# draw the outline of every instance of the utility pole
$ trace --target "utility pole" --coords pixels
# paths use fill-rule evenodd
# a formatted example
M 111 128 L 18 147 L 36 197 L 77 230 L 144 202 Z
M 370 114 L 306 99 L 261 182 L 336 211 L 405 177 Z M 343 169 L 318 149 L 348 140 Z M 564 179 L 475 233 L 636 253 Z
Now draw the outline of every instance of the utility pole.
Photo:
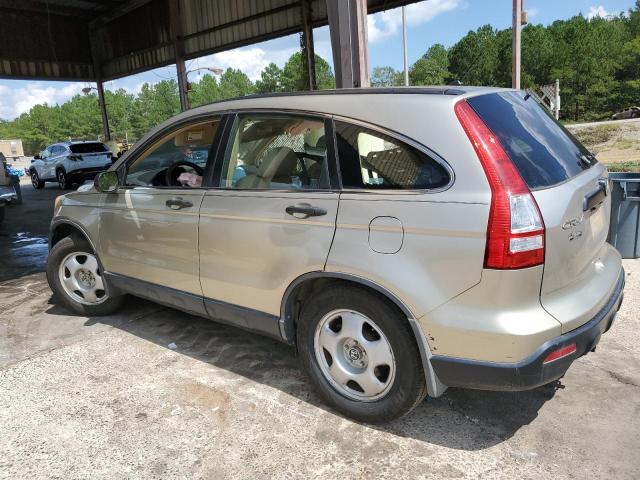
M 517 89 L 521 89 L 521 31 L 523 4 L 523 0 L 513 0 L 512 36 L 512 88 Z
M 560 92 L 560 83 L 559 79 L 556 79 L 555 84 L 555 94 L 554 109 L 554 113 L 556 120 L 559 120 L 560 116 L 561 103 Z
M 409 87 L 408 57 L 407 46 L 407 39 L 406 16 L 406 7 L 402 5 L 402 16 L 403 38 L 403 42 L 404 64 L 404 85 Z

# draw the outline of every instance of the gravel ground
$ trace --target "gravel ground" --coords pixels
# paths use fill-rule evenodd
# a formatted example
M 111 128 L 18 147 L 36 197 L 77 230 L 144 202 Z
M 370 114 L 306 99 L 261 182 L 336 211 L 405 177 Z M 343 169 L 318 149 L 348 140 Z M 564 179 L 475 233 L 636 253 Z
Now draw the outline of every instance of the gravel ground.
M 293 350 L 274 341 L 133 298 L 117 316 L 94 318 L 73 316 L 53 303 L 43 273 L 12 269 L 0 286 L 0 478 L 218 478 L 505 478 L 532 479 L 597 478 L 638 479 L 640 457 L 640 261 L 628 259 L 625 302 L 611 331 L 604 336 L 596 352 L 578 360 L 560 382 L 528 392 L 502 393 L 451 389 L 439 399 L 428 399 L 407 417 L 381 427 L 355 423 L 324 407 L 300 371 Z M 41 238 L 40 223 L 23 220 L 7 224 L 0 235 L 0 249 L 16 246 L 18 232 L 26 238 Z M 57 194 L 53 187 L 37 193 L 42 198 Z M 26 188 L 25 206 L 33 194 Z M 36 256 L 32 269 L 41 268 Z

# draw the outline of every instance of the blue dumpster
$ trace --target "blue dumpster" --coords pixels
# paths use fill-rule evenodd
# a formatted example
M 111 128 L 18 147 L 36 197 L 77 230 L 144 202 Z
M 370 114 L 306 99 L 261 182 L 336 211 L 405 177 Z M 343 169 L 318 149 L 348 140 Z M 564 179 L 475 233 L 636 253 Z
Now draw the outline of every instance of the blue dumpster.
M 608 240 L 621 254 L 623 258 L 640 258 L 640 239 L 639 235 L 640 217 L 640 173 L 611 173 L 609 177 L 612 182 L 612 188 L 611 219 Z

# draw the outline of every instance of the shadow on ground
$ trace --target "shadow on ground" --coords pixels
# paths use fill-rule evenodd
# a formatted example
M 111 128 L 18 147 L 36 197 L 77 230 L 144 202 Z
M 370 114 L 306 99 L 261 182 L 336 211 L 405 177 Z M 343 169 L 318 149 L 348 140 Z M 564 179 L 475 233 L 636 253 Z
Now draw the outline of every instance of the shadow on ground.
M 177 346 L 175 351 L 279 390 L 318 408 L 329 411 L 300 370 L 293 348 L 273 340 L 235 328 L 166 308 L 141 300 L 130 298 L 126 307 L 128 311 L 132 302 L 151 313 L 140 316 L 93 317 L 86 321 L 85 326 L 100 324 L 109 325 L 166 348 L 173 343 Z M 510 438 L 523 426 L 533 421 L 544 403 L 553 397 L 560 383 L 525 392 L 508 393 L 450 389 L 440 399 L 429 398 L 404 418 L 376 428 L 393 434 L 455 449 L 478 450 L 489 448 Z M 52 315 L 70 315 L 66 309 L 53 303 L 45 313 Z

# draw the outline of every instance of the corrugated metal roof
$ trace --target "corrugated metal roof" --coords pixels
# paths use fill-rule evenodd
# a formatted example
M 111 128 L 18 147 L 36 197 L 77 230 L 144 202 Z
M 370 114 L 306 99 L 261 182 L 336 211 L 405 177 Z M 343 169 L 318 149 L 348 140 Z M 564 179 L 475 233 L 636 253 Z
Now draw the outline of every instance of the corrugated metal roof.
M 99 72 L 104 81 L 175 63 L 174 41 L 171 25 L 169 2 L 176 1 L 179 7 L 185 58 L 190 59 L 247 45 L 301 31 L 302 25 L 302 0 L 21 0 L 0 0 L 0 77 L 81 80 L 93 80 Z M 327 25 L 326 0 L 309 0 L 312 22 L 316 26 Z M 369 13 L 414 2 L 417 0 L 368 0 Z

